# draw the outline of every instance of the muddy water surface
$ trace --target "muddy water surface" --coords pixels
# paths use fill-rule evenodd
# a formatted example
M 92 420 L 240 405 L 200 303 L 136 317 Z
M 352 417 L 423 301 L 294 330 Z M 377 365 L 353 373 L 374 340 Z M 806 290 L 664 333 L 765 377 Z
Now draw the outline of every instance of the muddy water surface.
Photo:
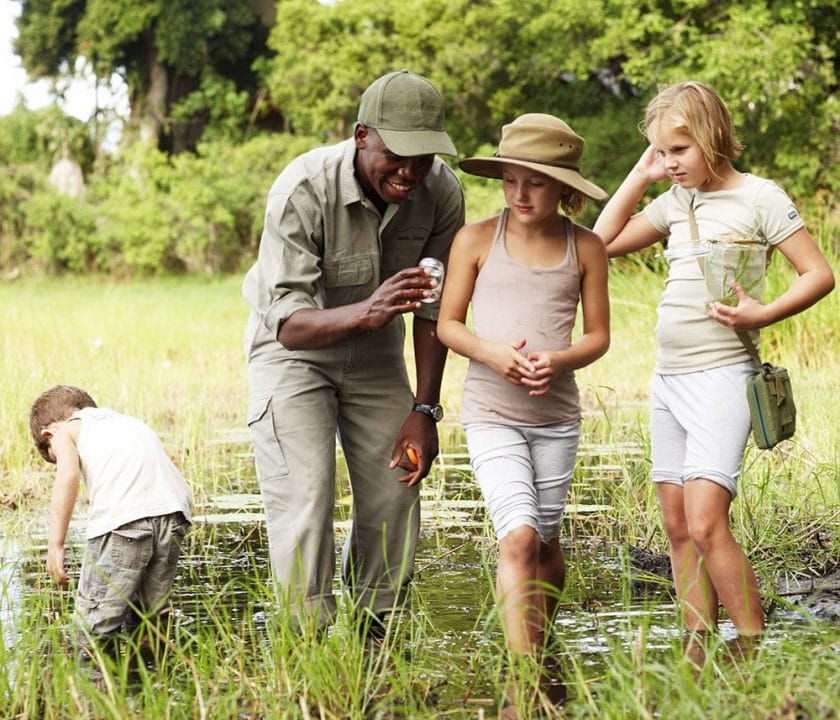
M 494 665 L 485 659 L 496 657 L 503 643 L 492 600 L 493 550 L 481 500 L 471 480 L 466 456 L 457 453 L 446 455 L 423 491 L 423 530 L 416 561 L 415 606 L 426 620 L 424 643 L 442 658 L 464 658 L 465 663 L 478 662 L 476 683 L 468 688 L 448 681 L 445 663 L 440 668 L 438 703 L 462 704 L 467 696 L 492 698 Z M 668 578 L 661 577 L 664 558 L 650 557 L 575 531 L 573 540 L 564 541 L 568 564 L 567 585 L 554 628 L 568 655 L 593 678 L 603 671 L 605 658 L 617 647 L 630 648 L 643 634 L 648 651 L 667 653 L 680 636 Z M 259 494 L 245 492 L 212 497 L 199 516 L 185 551 L 173 601 L 184 624 L 205 622 L 209 595 L 237 621 L 263 623 L 271 608 L 264 608 L 251 590 L 255 578 L 266 580 L 269 574 L 264 518 Z M 5 544 L 0 550 L 0 618 L 5 648 L 15 641 L 15 618 L 23 609 L 23 594 L 44 590 L 44 536 L 36 536 L 29 543 Z M 825 592 L 820 605 L 803 601 L 814 594 L 805 588 L 801 596 L 789 592 L 786 600 L 803 604 L 775 610 L 769 621 L 767 644 L 794 637 L 804 643 L 816 641 L 824 626 L 815 620 L 817 606 L 827 621 L 837 623 L 840 613 L 831 616 L 831 607 L 838 609 L 837 598 Z M 337 543 L 342 542 L 349 528 L 350 495 L 340 498 L 336 515 Z M 81 562 L 82 526 L 78 518 L 71 527 L 69 559 L 77 572 Z M 584 500 L 568 508 L 568 517 L 579 518 L 606 512 L 608 508 Z M 610 466 L 592 467 L 588 483 L 611 475 Z M 730 623 L 722 623 L 722 635 L 735 637 Z M 242 488 L 255 488 L 254 478 L 242 478 Z

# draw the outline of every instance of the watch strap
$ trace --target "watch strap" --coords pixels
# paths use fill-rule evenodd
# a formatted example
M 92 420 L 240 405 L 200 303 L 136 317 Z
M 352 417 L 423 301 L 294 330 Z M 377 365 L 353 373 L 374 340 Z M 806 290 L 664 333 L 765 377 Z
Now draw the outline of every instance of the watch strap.
M 442 418 L 443 414 L 442 407 L 438 404 L 430 405 L 432 404 L 416 403 L 412 406 L 412 411 L 416 412 L 420 412 L 430 417 L 434 422 L 438 422 Z

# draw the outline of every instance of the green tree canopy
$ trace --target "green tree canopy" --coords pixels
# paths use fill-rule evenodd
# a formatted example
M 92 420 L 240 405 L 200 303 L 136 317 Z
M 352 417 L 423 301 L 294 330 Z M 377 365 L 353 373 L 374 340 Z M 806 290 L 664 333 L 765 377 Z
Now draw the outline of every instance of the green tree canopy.
M 712 85 L 726 101 L 745 146 L 744 163 L 754 171 L 767 173 L 783 181 L 788 189 L 803 196 L 820 187 L 836 192 L 840 187 L 837 169 L 840 153 L 837 138 L 840 127 L 837 98 L 836 48 L 840 26 L 840 7 L 835 3 L 801 0 L 792 3 L 786 0 L 710 3 L 698 0 L 608 3 L 614 12 L 593 50 L 593 64 L 615 67 L 620 78 L 649 97 L 659 84 L 694 78 Z
M 272 16 L 265 14 L 264 3 L 246 0 L 21 0 L 22 12 L 18 21 L 19 35 L 15 46 L 28 73 L 35 78 L 71 73 L 80 57 L 89 63 L 97 77 L 105 79 L 116 73 L 122 76 L 129 89 L 133 124 L 140 136 L 168 150 L 175 151 L 192 148 L 211 114 L 212 95 L 207 94 L 207 81 L 214 88 L 218 86 L 218 78 L 226 79 L 229 87 L 253 96 L 257 91 L 257 81 L 252 68 L 254 61 L 266 52 L 265 41 Z M 186 100 L 190 112 L 173 113 L 173 109 Z
M 490 152 L 498 142 L 500 125 L 525 112 L 549 112 L 565 118 L 588 142 L 581 163 L 585 175 L 612 192 L 646 146 L 638 127 L 646 104 L 660 85 L 692 78 L 710 83 L 728 103 L 745 149 L 738 167 L 773 178 L 801 202 L 806 215 L 828 219 L 819 224 L 822 247 L 834 242 L 840 159 L 837 69 L 838 4 L 813 0 L 753 0 L 710 3 L 703 0 L 416 0 L 410 4 L 393 0 L 277 0 L 241 0 L 23 0 L 17 47 L 31 76 L 62 79 L 81 57 L 104 79 L 118 72 L 129 84 L 135 132 L 125 133 L 121 153 L 93 158 L 90 127 L 66 119 L 57 107 L 35 114 L 20 108 L 0 121 L 0 267 L 27 266 L 53 272 L 99 270 L 117 274 L 160 271 L 213 272 L 236 269 L 251 259 L 259 237 L 266 189 L 286 162 L 310 146 L 350 135 L 362 91 L 374 78 L 393 69 L 408 68 L 431 78 L 447 100 L 447 125 L 461 156 Z M 46 180 L 51 163 L 69 152 L 87 174 L 85 197 L 66 197 Z M 497 209 L 501 194 L 493 181 L 464 176 L 471 218 Z M 280 118 L 286 132 L 250 132 Z M 591 224 L 599 208 L 591 202 L 579 220 Z M 160 152 L 130 141 L 139 136 L 156 141 Z
M 350 132 L 361 93 L 373 77 L 403 66 L 428 76 L 441 89 L 449 105 L 449 126 L 460 151 L 467 153 L 497 140 L 499 125 L 522 112 L 539 110 L 565 116 L 576 127 L 597 129 L 601 135 L 590 138 L 590 158 L 601 168 L 597 145 L 602 142 L 613 161 L 623 163 L 615 177 L 624 173 L 641 142 L 635 130 L 645 103 L 661 84 L 693 78 L 710 83 L 727 102 L 746 146 L 743 163 L 755 171 L 782 177 L 789 190 L 802 195 L 822 186 L 837 191 L 838 132 L 836 52 L 838 10 L 836 4 L 804 0 L 792 4 L 783 0 L 710 3 L 700 0 L 431 0 L 404 3 L 393 0 L 342 0 L 330 5 L 314 0 L 282 0 L 269 42 L 275 56 L 266 63 L 265 81 L 273 98 L 296 131 L 319 134 L 326 140 Z M 612 154 L 618 145 L 624 155 Z

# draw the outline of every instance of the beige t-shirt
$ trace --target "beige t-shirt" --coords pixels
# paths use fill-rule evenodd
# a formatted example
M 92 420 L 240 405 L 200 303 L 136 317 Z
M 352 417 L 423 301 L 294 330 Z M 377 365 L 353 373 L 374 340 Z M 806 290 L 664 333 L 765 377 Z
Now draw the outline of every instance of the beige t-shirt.
M 695 195 L 694 208 L 700 240 L 732 232 L 764 238 L 771 246 L 781 242 L 805 225 L 789 197 L 772 181 L 745 174 L 741 186 L 731 190 L 708 192 L 684 189 L 675 185 L 643 209 L 644 214 L 654 227 L 668 237 L 668 248 L 665 254 L 670 269 L 659 305 L 656 332 L 658 347 L 655 371 L 662 374 L 677 374 L 697 371 L 749 360 L 749 355 L 735 333 L 708 316 L 707 308 L 712 299 L 708 291 L 695 254 L 691 253 L 693 245 L 688 223 L 688 208 L 691 196 Z M 758 332 L 752 332 L 753 341 L 758 346 Z
M 480 338 L 504 344 L 525 338 L 527 343 L 521 352 L 564 349 L 570 346 L 580 294 L 580 279 L 573 223 L 566 219 L 567 253 L 559 264 L 550 268 L 535 268 L 517 262 L 507 253 L 504 238 L 507 215 L 506 209 L 500 217 L 489 254 L 477 277 L 472 297 L 473 332 Z M 482 363 L 471 360 L 465 381 L 461 415 L 462 424 L 489 423 L 507 425 L 536 426 L 577 422 L 581 418 L 578 389 L 572 371 L 560 372 L 554 378 L 547 393 L 534 397 L 530 396 L 528 387 L 511 383 Z

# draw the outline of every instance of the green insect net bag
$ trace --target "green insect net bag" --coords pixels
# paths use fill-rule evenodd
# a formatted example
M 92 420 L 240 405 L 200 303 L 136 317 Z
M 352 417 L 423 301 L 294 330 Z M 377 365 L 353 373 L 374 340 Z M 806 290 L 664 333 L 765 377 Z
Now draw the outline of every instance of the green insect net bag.
M 770 449 L 780 442 L 793 436 L 796 428 L 796 411 L 790 379 L 787 369 L 763 363 L 761 371 L 747 378 L 747 398 L 750 410 L 752 434 L 756 446 L 762 449 Z

